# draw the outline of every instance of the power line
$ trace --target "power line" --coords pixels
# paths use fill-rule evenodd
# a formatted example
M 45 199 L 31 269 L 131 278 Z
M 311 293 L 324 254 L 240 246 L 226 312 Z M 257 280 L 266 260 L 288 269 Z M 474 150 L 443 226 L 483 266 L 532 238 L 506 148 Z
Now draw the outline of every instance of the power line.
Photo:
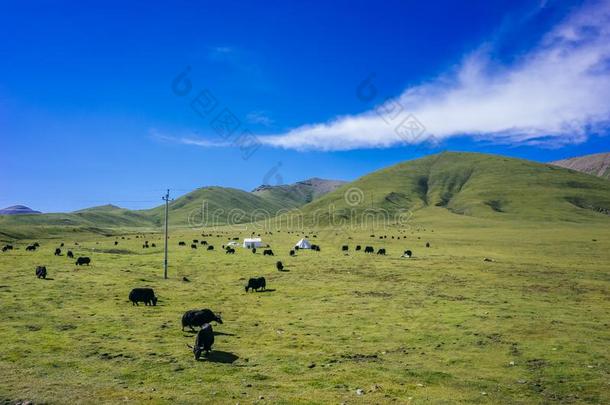
M 162 198 L 165 202 L 165 236 L 164 259 L 164 278 L 167 279 L 168 277 L 168 220 L 168 214 L 169 210 L 168 210 L 170 199 L 169 190 L 168 188 L 166 194 Z

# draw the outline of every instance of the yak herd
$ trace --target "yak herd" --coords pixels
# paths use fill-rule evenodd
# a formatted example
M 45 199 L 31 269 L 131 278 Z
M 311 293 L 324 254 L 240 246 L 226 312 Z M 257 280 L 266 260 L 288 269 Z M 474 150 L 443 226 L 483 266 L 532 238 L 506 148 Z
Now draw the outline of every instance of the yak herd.
M 187 327 L 194 332 L 195 328 L 199 328 L 195 340 L 194 346 L 187 345 L 193 352 L 195 359 L 199 360 L 202 354 L 207 355 L 212 349 L 214 342 L 214 334 L 211 322 L 222 324 L 221 313 L 217 314 L 207 308 L 186 311 L 182 317 L 182 330 Z M 133 288 L 130 292 L 128 298 L 132 305 L 136 306 L 143 302 L 145 306 L 156 306 L 158 299 L 152 288 Z M 266 279 L 262 277 L 255 277 L 249 279 L 245 287 L 246 294 L 250 290 L 258 292 L 266 290 Z M 197 249 L 198 244 L 206 246 L 208 251 L 213 251 L 215 247 L 204 240 L 200 241 L 194 238 L 191 245 L 191 249 Z M 47 279 L 47 270 L 45 266 L 37 266 L 35 272 L 37 278 Z M 361 245 L 357 245 L 354 250 L 370 254 L 376 253 L 373 246 L 365 246 L 363 250 Z M 81 256 L 75 262 L 76 266 L 90 265 L 91 261 L 89 257 Z M 25 251 L 34 251 L 41 246 L 36 242 L 26 247 Z M 277 271 L 287 271 L 281 261 L 276 261 L 276 267 Z M 235 249 L 230 246 L 223 246 L 226 254 L 235 254 Z M 274 256 L 273 249 L 263 249 L 263 256 Z M 61 247 L 65 247 L 63 242 L 60 247 L 55 249 L 54 256 L 62 256 Z M 291 257 L 295 256 L 300 247 L 296 246 L 288 252 Z M 376 255 L 387 255 L 386 248 L 378 248 Z M 412 258 L 412 250 L 406 250 L 401 257 Z M 8 244 L 2 247 L 2 253 L 15 248 Z M 349 252 L 349 245 L 341 245 L 341 252 Z M 321 247 L 312 243 L 311 250 L 319 252 Z M 73 252 L 68 250 L 66 254 L 67 258 L 74 258 Z M 186 246 L 186 242 L 179 240 L 178 246 Z M 143 248 L 149 248 L 148 241 L 144 241 Z M 251 248 L 252 253 L 256 253 L 256 248 Z M 426 247 L 430 247 L 430 243 L 426 243 Z M 114 241 L 115 247 L 119 241 Z M 240 238 L 232 238 L 237 241 Z M 153 242 L 152 247 L 156 247 Z

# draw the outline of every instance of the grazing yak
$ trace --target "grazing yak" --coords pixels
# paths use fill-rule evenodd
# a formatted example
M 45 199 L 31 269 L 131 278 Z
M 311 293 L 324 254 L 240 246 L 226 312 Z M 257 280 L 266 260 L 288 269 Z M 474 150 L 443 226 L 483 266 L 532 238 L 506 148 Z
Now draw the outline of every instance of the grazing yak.
M 119 242 L 118 241 L 114 241 L 114 246 L 117 246 Z
M 183 241 L 179 241 L 178 245 L 181 246 L 186 246 L 186 243 Z
M 403 257 L 408 257 L 408 258 L 412 257 L 412 251 L 410 250 L 406 250 L 403 255 Z
M 30 245 L 26 247 L 26 251 L 34 251 L 36 250 L 36 246 L 32 245 Z
M 194 331 L 194 327 L 201 327 L 214 321 L 219 324 L 223 323 L 220 312 L 218 315 L 209 309 L 205 309 L 197 310 L 190 310 L 185 312 L 182 317 L 182 332 L 186 326 L 187 327 Z
M 192 242 L 196 244 L 200 242 L 199 241 L 198 239 L 193 239 Z
M 67 251 L 67 255 L 66 253 L 67 258 L 73 258 L 74 256 L 72 251 Z
M 153 247 L 156 247 L 156 245 L 157 244 L 153 243 L 152 242 L 151 247 L 155 248 Z
M 344 251 L 344 252 L 349 250 L 349 249 L 348 245 L 343 245 L 342 247 L 342 251 Z
M 61 250 L 60 248 L 56 248 L 54 254 L 56 256 L 60 256 L 61 254 Z
M 274 254 L 272 250 L 270 249 L 265 249 L 263 252 L 263 256 L 269 255 L 270 256 L 274 256 Z
M 315 251 L 319 252 L 320 251 L 320 247 L 318 245 L 314 244 L 312 244 L 311 247 L 312 250 Z
M 209 245 L 207 248 L 208 251 L 210 251 L 214 250 L 214 246 L 213 245 Z
M 208 242 L 204 240 L 203 240 L 199 243 L 202 245 L 208 245 Z
M 386 249 L 384 248 L 380 248 L 379 250 L 378 248 L 377 255 L 386 255 Z
M 253 254 L 256 254 L 256 250 L 257 251 L 255 247 L 254 246 L 251 250 Z
M 33 246 L 37 247 L 36 248 L 40 247 L 40 244 L 37 242 L 33 243 Z
M 129 295 L 129 299 L 132 303 L 132 305 L 139 305 L 138 302 L 144 302 L 146 306 L 153 305 L 151 306 L 156 306 L 157 301 L 157 297 L 156 297 L 152 288 L 135 288 L 131 290 Z
M 295 250 L 290 250 L 289 255 L 291 256 L 295 256 Z
M 364 252 L 367 253 L 374 253 L 374 248 L 371 246 L 366 246 Z
M 85 264 L 88 265 L 90 264 L 91 260 L 89 257 L 78 257 L 75 263 L 75 264 L 80 266 Z
M 191 244 L 191 249 L 197 249 L 197 245 L 195 244 Z
M 361 245 L 357 245 L 355 249 L 356 251 L 360 251 L 361 249 Z
M 256 278 L 250 278 L 246 287 L 245 286 L 245 291 L 248 292 L 250 288 L 254 291 L 259 291 L 259 289 L 265 290 L 266 288 L 266 281 L 264 277 L 260 277 Z
M 235 249 L 230 247 L 227 247 L 225 253 L 228 254 L 233 254 L 235 253 Z
M 37 266 L 35 271 L 37 278 L 41 278 L 46 279 L 47 273 L 46 267 L 44 266 Z
M 194 354 L 195 360 L 199 360 L 203 351 L 207 357 L 212 348 L 214 341 L 214 335 L 212 326 L 209 323 L 204 325 L 198 332 L 196 336 L 194 346 L 186 345 L 190 348 L 192 348 Z
M 430 243 L 428 241 L 426 244 L 426 248 L 429 248 L 430 247 Z
M 278 271 L 283 271 L 284 269 L 283 263 L 281 261 L 277 261 L 276 263 L 276 267 Z

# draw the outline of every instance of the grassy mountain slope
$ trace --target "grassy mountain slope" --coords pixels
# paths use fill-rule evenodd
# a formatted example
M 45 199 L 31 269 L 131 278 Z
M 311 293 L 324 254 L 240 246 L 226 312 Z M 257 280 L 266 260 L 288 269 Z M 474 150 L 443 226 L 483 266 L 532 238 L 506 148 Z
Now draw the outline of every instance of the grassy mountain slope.
M 610 179 L 610 153 L 601 153 L 597 154 L 593 154 L 551 162 L 551 164 L 585 173 L 607 179 Z
M 307 215 L 315 215 L 323 220 L 328 218 L 328 207 L 334 207 L 338 215 L 358 215 L 371 208 L 385 210 L 391 213 L 407 210 L 413 211 L 430 207 L 441 207 L 455 214 L 489 218 L 543 221 L 569 221 L 608 220 L 610 211 L 610 184 L 605 180 L 553 166 L 523 160 L 485 154 L 446 152 L 403 163 L 367 175 L 303 207 L 302 211 Z
M 181 226 L 199 226 L 203 223 L 214 224 L 239 223 L 250 222 L 251 216 L 259 213 L 270 216 L 286 206 L 276 201 L 266 199 L 245 191 L 231 188 L 217 187 L 204 187 L 189 193 L 177 199 L 170 204 L 170 224 Z M 164 217 L 164 205 L 152 209 L 140 211 L 160 224 Z
M 326 194 L 335 190 L 346 183 L 345 181 L 333 180 L 329 180 L 313 178 L 292 184 L 274 186 L 264 185 L 259 187 L 252 191 L 252 193 L 265 199 L 287 208 L 295 208 L 308 203 Z

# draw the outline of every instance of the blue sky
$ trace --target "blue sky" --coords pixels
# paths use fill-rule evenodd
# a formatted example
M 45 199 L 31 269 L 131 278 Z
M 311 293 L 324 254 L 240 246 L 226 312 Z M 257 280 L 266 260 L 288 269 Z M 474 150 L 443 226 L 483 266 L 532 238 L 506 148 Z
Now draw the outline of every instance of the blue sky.
M 0 206 L 23 204 L 46 212 L 67 211 L 108 203 L 135 209 L 158 205 L 164 189 L 170 187 L 176 196 L 206 184 L 251 189 L 263 183 L 289 183 L 313 176 L 350 180 L 388 165 L 443 150 L 481 151 L 544 161 L 609 150 L 610 95 L 610 6 L 608 2 L 536 1 L 457 2 L 354 1 L 312 2 L 146 2 L 146 6 L 126 5 L 122 2 L 1 2 L 0 16 Z

